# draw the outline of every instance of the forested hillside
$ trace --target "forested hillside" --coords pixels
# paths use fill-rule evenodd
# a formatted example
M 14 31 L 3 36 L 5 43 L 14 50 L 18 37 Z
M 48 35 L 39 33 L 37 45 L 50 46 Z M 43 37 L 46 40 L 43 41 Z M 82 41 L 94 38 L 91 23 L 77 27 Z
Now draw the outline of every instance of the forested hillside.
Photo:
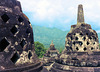
M 65 43 L 65 38 L 67 34 L 69 31 L 63 31 L 59 29 L 55 28 L 49 28 L 38 26 L 34 26 L 33 24 L 32 28 L 33 26 L 34 37 L 34 41 L 38 41 L 44 45 L 46 49 L 47 47 L 48 49 L 50 45 L 52 40 L 53 40 L 54 43 L 56 48 L 59 50 L 61 49 L 59 48 L 64 49 Z M 98 35 L 99 39 L 99 43 L 100 41 L 100 32 Z

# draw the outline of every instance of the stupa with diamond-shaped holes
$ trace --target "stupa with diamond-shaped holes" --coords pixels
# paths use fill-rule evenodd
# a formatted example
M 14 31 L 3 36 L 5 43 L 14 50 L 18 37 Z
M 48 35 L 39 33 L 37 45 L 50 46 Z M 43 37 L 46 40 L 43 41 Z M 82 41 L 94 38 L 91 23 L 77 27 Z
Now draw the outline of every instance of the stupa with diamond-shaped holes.
M 65 44 L 65 48 L 61 55 L 60 55 L 56 61 L 53 65 L 51 69 L 51 72 L 100 72 L 100 52 L 99 43 L 98 36 L 95 30 L 92 30 L 91 26 L 90 25 L 85 23 L 84 20 L 83 6 L 81 5 L 79 5 L 78 8 L 78 14 L 77 23 L 76 25 L 72 25 L 71 28 L 70 32 L 67 34 Z
M 30 23 L 27 17 L 26 15 L 25 17 L 25 13 L 24 15 L 21 9 L 20 2 L 16 0 L 0 0 L 0 72 L 47 72 L 42 66 L 42 64 L 37 57 L 34 50 L 34 46 L 33 31 Z

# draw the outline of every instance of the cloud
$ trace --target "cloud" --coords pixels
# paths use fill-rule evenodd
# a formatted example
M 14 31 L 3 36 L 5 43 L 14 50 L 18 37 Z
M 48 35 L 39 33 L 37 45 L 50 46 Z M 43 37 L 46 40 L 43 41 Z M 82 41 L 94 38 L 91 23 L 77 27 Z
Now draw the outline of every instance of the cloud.
M 85 21 L 85 22 L 90 24 L 91 22 L 92 27 L 94 27 L 93 29 L 97 30 L 98 28 L 99 30 L 100 24 L 99 22 L 100 18 L 100 0 L 18 0 L 21 2 L 22 6 L 22 8 L 25 14 L 29 16 L 30 21 L 31 19 L 32 24 L 44 26 L 51 27 L 56 27 L 63 30 L 67 30 L 67 29 L 69 30 L 71 25 L 75 24 L 77 21 L 77 8 L 79 4 L 83 4 L 84 9 Z M 30 15 L 28 15 L 28 13 L 32 14 Z M 95 24 L 93 24 L 94 22 Z M 95 25 L 95 27 L 93 26 Z

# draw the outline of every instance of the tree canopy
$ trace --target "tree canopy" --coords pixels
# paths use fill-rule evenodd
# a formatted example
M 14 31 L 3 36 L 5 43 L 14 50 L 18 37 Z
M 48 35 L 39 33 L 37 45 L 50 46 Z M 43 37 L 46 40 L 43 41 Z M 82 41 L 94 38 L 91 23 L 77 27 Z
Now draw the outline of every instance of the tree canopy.
M 46 49 L 45 49 L 43 44 L 39 42 L 35 42 L 35 52 L 39 58 L 44 57 L 42 56 L 46 53 Z

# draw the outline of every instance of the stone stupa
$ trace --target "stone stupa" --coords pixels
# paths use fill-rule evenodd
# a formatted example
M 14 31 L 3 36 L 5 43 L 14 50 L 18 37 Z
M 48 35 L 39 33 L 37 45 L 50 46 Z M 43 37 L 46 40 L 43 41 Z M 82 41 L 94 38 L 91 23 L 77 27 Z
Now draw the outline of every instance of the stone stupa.
M 20 2 L 16 0 L 0 0 L 0 72 L 47 72 L 42 66 L 42 64 L 37 57 L 35 53 L 34 47 L 34 43 L 33 32 L 31 25 L 27 17 L 26 15 L 25 17 L 25 13 L 24 15 L 21 8 Z
M 43 62 L 43 66 L 49 70 L 50 69 L 52 65 L 58 57 L 59 53 L 60 52 L 56 49 L 54 43 L 53 45 L 53 41 L 52 41 L 49 48 L 48 49 L 44 55 L 43 59 L 42 57 L 41 60 Z
M 79 5 L 78 8 L 78 14 L 77 23 L 76 25 L 72 25 L 71 28 L 70 32 L 67 34 L 65 44 L 65 48 L 61 55 L 59 57 L 53 65 L 51 69 L 51 72 L 100 72 L 100 52 L 99 43 L 98 36 L 95 30 L 92 30 L 91 26 L 90 25 L 85 23 L 84 20 L 83 6 L 81 5 Z
M 50 49 L 49 47 L 48 50 L 47 50 L 45 55 L 43 56 L 48 57 L 55 57 L 59 55 L 59 52 L 55 47 L 53 43 L 53 40 L 50 45 Z

